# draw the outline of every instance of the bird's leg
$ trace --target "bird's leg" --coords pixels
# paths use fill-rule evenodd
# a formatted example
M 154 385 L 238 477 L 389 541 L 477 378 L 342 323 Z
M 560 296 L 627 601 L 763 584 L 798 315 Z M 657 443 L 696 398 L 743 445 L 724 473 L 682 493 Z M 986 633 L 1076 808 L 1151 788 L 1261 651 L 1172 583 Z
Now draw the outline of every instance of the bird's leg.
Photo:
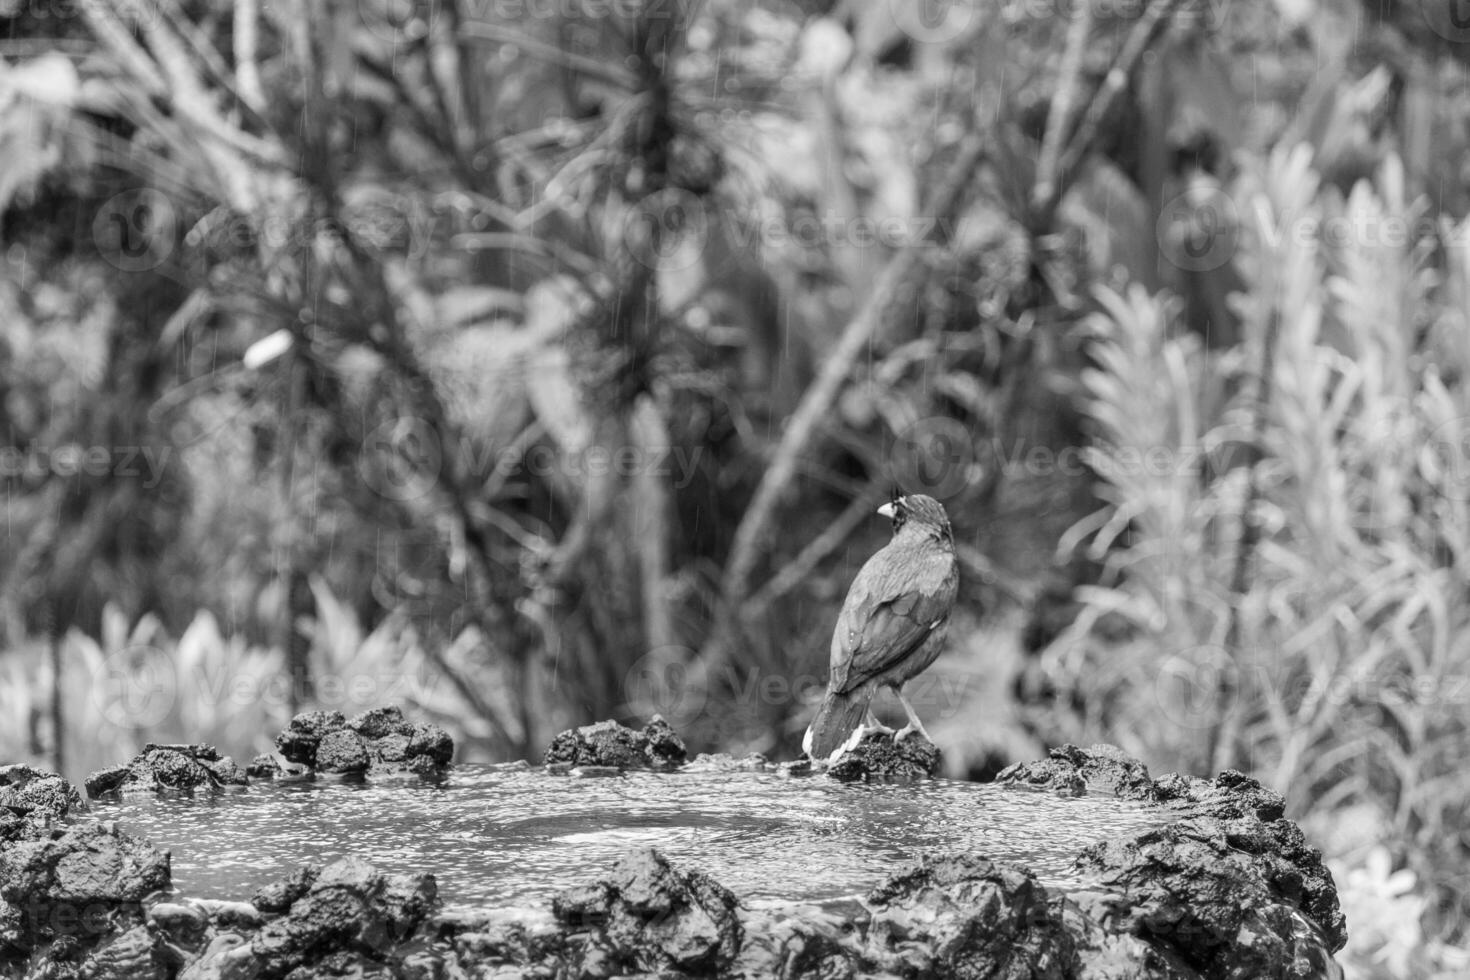
M 933 739 L 928 734 L 913 707 L 904 696 L 900 686 L 894 686 L 894 692 L 906 712 L 909 724 L 895 735 L 894 741 L 899 742 L 915 731 L 932 743 Z
M 894 730 L 884 725 L 878 720 L 869 707 L 866 713 L 864 728 L 871 731 L 875 731 L 881 734 L 892 735 Z

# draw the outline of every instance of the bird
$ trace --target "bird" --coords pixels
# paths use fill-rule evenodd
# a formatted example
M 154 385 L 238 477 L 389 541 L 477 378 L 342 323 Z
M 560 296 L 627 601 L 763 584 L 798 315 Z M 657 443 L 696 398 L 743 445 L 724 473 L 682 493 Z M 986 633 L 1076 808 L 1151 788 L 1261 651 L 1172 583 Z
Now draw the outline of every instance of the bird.
M 958 590 L 958 568 L 950 523 L 942 503 L 924 494 L 897 494 L 876 512 L 892 520 L 893 539 L 864 563 L 846 595 L 831 641 L 828 687 L 816 715 L 804 736 L 803 748 L 809 758 L 822 762 L 849 745 L 865 717 L 869 727 L 886 731 L 870 713 L 871 697 L 883 686 L 894 689 L 910 722 L 895 738 L 899 741 L 915 731 L 929 738 L 914 709 L 902 693 L 902 685 L 929 667 L 939 655 Z

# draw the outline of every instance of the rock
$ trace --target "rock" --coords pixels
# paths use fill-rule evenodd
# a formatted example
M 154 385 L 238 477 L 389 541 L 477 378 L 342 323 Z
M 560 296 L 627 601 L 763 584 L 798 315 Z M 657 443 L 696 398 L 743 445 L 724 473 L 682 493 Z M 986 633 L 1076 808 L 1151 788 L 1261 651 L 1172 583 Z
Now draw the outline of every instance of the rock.
M 229 757 L 221 757 L 211 745 L 162 745 L 150 744 L 128 765 L 97 771 L 85 779 L 88 795 L 93 798 L 119 793 L 142 792 L 194 791 L 200 789 L 218 789 L 249 784 L 246 772 Z
M 384 875 L 359 858 L 345 858 L 321 868 L 305 891 L 294 899 L 284 914 L 267 922 L 249 941 L 251 958 L 262 979 L 285 977 L 295 971 L 306 971 L 310 976 L 345 975 L 361 970 L 374 974 L 398 961 L 400 944 L 411 938 L 437 906 L 437 889 L 432 875 Z
M 263 753 L 256 756 L 245 769 L 246 775 L 253 779 L 296 779 L 311 778 L 312 770 L 305 765 L 285 761 L 276 753 Z
M 370 758 L 363 739 L 354 732 L 346 728 L 325 733 L 319 741 L 315 753 L 317 771 L 348 774 L 366 772 L 370 765 Z
M 641 731 L 633 730 L 614 721 L 607 721 L 559 733 L 546 750 L 543 762 L 548 765 L 567 764 L 573 766 L 668 769 L 683 765 L 687 760 L 687 751 L 681 739 L 661 717 L 657 716 Z
M 143 899 L 170 886 L 170 856 L 137 839 L 93 823 L 13 843 L 0 850 L 0 950 L 8 945 L 27 951 L 63 936 L 70 936 L 82 947 L 88 947 L 144 921 Z
M 1156 779 L 1152 799 L 1194 813 L 1204 813 L 1224 819 L 1252 815 L 1267 821 L 1279 819 L 1284 815 L 1285 803 L 1284 798 L 1252 778 L 1234 770 L 1226 770 L 1211 780 L 1171 773 Z
M 261 887 L 252 898 L 251 904 L 262 912 L 279 914 L 288 910 L 295 901 L 306 894 L 314 883 L 318 873 L 317 868 L 306 866 L 298 869 L 286 878 Z
M 83 962 L 79 975 L 90 980 L 160 980 L 169 975 L 170 967 L 177 967 L 183 959 L 168 948 L 164 942 L 143 925 L 138 925 L 102 944 Z
M 191 902 L 160 902 L 147 909 L 147 924 L 168 938 L 170 942 L 191 949 L 200 948 L 205 941 L 210 924 L 210 917 L 205 909 Z
M 372 709 L 363 712 L 347 722 L 347 726 L 367 740 L 375 740 L 394 735 L 408 736 L 412 734 L 414 726 L 407 721 L 398 707 L 392 706 Z
M 1154 784 L 1144 764 L 1109 745 L 1095 745 L 1085 750 L 1071 744 L 1052 749 L 1047 760 L 1009 766 L 997 775 L 995 783 L 1044 789 L 1070 796 L 1082 796 L 1088 791 L 1109 793 L 1127 799 L 1154 801 Z
M 21 764 L 0 767 L 0 808 L 5 808 L 17 816 L 35 822 L 60 819 L 76 811 L 86 810 L 86 806 L 76 788 L 60 775 Z
M 939 769 L 941 756 L 939 748 L 916 731 L 896 743 L 891 734 L 875 730 L 866 732 L 857 745 L 841 754 L 826 770 L 829 776 L 844 782 L 863 781 L 872 779 L 889 780 L 915 779 L 932 777 Z
M 436 725 L 409 723 L 397 707 L 371 709 L 347 720 L 338 712 L 315 711 L 297 715 L 276 739 L 277 748 L 288 762 L 305 766 L 314 771 L 345 774 L 367 773 L 371 775 L 405 773 L 427 778 L 439 778 L 452 760 L 454 745 L 449 735 Z M 260 757 L 251 766 L 278 775 L 283 773 L 266 757 Z
M 735 896 L 703 873 L 677 870 L 655 849 L 642 849 L 618 861 L 606 878 L 592 885 L 566 891 L 552 900 L 553 915 L 571 929 L 592 934 L 590 948 L 584 953 L 583 968 L 588 967 L 587 957 L 604 960 L 619 972 L 634 970 L 652 972 L 675 970 L 706 974 L 723 971 L 732 964 L 741 946 L 742 933 Z
M 409 758 L 424 758 L 442 766 L 449 764 L 452 759 L 454 748 L 452 739 L 443 729 L 433 725 L 421 724 L 414 726 L 406 752 Z
M 846 917 L 815 906 L 779 910 L 755 910 L 742 913 L 743 940 L 740 953 L 731 971 L 732 975 L 746 977 L 817 977 L 826 980 L 852 980 L 859 975 L 863 959 L 853 939 L 853 923 Z
M 253 952 L 245 935 L 232 932 L 221 932 L 211 938 L 198 958 L 194 960 L 178 975 L 180 980 L 245 980 L 253 975 Z
M 287 728 L 276 736 L 275 743 L 280 754 L 288 761 L 315 768 L 317 746 L 324 734 L 346 727 L 346 719 L 339 711 L 312 711 L 298 714 L 291 719 Z
M 484 911 L 467 915 L 444 914 L 434 920 L 438 937 L 449 945 L 451 958 L 461 965 L 463 973 L 478 976 L 512 977 L 569 975 L 571 970 L 569 963 L 580 955 L 564 930 L 553 921 L 538 924 L 512 914 Z M 588 975 L 587 958 L 583 957 L 584 975 Z
M 1250 854 L 1235 847 L 1228 823 L 1207 817 L 1184 820 L 1128 841 L 1102 843 L 1083 852 L 1077 866 L 1098 874 L 1105 886 L 1116 894 L 1107 905 L 1108 923 L 1155 946 L 1171 950 L 1204 976 L 1307 979 L 1317 974 L 1299 971 L 1297 965 L 1314 962 L 1314 947 L 1322 944 L 1296 926 L 1297 913 L 1312 915 L 1333 952 L 1346 941 L 1334 894 L 1330 902 L 1319 901 L 1313 914 L 1298 904 L 1304 893 L 1299 879 L 1286 871 L 1291 861 L 1275 851 L 1270 830 L 1254 840 L 1266 848 L 1261 854 Z M 1258 826 L 1260 820 L 1243 818 Z
M 1046 888 L 1025 870 L 967 854 L 941 857 L 894 876 L 868 894 L 868 904 L 873 911 L 866 944 L 867 955 L 884 970 L 902 975 L 962 977 L 1025 977 L 1040 980 L 1062 980 L 1076 975 L 1078 960 L 1075 941 Z

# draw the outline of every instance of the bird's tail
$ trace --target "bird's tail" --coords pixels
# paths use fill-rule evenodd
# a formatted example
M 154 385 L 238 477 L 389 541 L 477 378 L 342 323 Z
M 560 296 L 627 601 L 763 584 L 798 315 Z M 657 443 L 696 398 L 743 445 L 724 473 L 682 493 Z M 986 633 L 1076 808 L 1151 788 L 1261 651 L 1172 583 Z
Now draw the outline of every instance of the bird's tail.
M 867 710 L 869 699 L 864 691 L 836 692 L 828 690 L 803 740 L 803 749 L 812 760 L 825 760 L 851 736 L 862 720 Z

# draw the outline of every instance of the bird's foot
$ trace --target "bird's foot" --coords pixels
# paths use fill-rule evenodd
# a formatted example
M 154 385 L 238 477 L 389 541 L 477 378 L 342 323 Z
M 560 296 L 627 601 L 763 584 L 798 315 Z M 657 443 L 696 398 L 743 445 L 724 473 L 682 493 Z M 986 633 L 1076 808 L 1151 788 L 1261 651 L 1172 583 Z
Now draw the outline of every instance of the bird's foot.
M 928 742 L 933 743 L 933 740 L 922 726 L 916 726 L 911 724 L 906 726 L 895 734 L 893 740 L 896 744 L 901 742 L 910 736 L 916 734 L 921 736 Z

